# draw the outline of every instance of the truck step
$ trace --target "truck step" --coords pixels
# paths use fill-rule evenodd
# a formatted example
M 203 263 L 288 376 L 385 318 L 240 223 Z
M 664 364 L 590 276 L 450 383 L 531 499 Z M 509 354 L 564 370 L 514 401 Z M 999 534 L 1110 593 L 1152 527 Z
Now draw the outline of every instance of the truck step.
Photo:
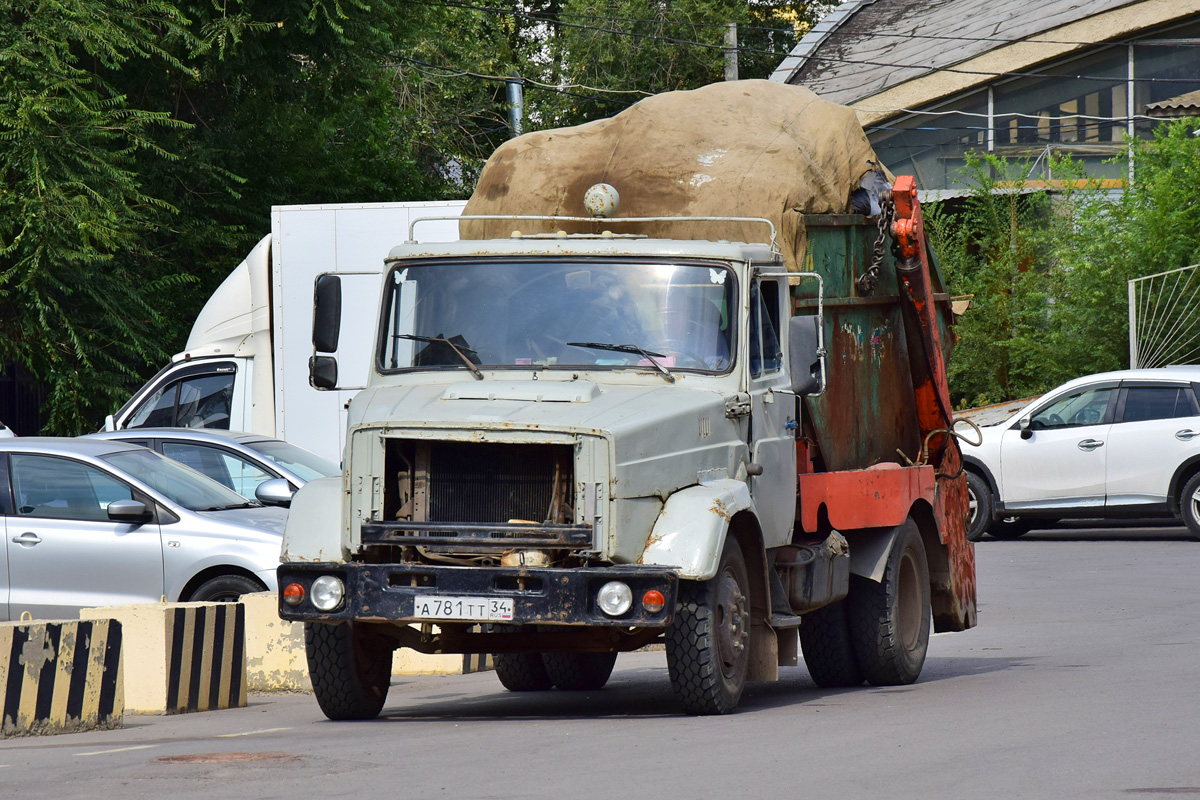
M 798 627 L 801 623 L 802 617 L 798 615 L 791 615 L 777 614 L 771 616 L 769 620 L 770 626 L 775 629 L 782 629 Z

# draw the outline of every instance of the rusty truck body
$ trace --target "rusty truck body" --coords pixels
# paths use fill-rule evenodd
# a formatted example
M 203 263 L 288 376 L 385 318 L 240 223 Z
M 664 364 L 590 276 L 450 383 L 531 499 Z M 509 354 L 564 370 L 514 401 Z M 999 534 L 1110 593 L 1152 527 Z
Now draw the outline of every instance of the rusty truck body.
M 945 382 L 952 313 L 928 250 L 912 180 L 900 177 L 878 215 L 807 215 L 804 262 L 788 270 L 770 220 L 734 220 L 757 235 L 744 242 L 710 241 L 706 219 L 692 220 L 693 238 L 653 238 L 638 234 L 640 220 L 616 217 L 538 220 L 551 233 L 521 234 L 531 221 L 505 216 L 508 238 L 397 246 L 387 259 L 370 380 L 350 404 L 343 477 L 307 483 L 293 501 L 279 574 L 281 618 L 305 622 L 309 671 L 321 709 L 332 719 L 373 718 L 386 700 L 393 650 L 405 646 L 424 653 L 491 653 L 501 682 L 512 691 L 595 690 L 606 683 L 618 653 L 664 642 L 672 687 L 688 714 L 728 713 L 736 707 L 746 681 L 777 680 L 780 666 L 804 661 L 820 686 L 901 685 L 919 678 L 931 631 L 960 631 L 975 624 L 974 556 L 963 530 L 967 504 Z M 337 277 L 318 280 L 313 383 L 337 387 L 338 325 Z

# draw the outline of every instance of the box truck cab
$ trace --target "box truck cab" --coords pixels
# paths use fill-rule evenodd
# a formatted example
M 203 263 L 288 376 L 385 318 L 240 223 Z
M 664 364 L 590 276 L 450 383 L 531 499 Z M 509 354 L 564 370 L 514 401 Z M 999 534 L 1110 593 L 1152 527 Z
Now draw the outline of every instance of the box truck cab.
M 197 317 L 185 347 L 105 423 L 108 430 L 170 426 L 239 430 L 282 438 L 338 463 L 344 443 L 346 404 L 359 386 L 365 385 L 367 364 L 348 359 L 340 392 L 318 392 L 308 385 L 308 360 L 312 351 L 313 283 L 320 274 L 337 273 L 342 277 L 342 345 L 350 352 L 360 352 L 372 343 L 384 256 L 405 235 L 413 216 L 452 218 L 423 224 L 420 233 L 442 240 L 458 238 L 455 218 L 465 203 L 461 201 L 273 206 L 272 228 L 209 298 Z

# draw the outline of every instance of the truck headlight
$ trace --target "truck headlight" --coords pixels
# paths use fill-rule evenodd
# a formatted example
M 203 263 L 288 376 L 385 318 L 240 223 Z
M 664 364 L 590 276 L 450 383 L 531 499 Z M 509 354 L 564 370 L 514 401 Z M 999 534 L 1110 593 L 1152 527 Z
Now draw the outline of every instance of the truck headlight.
M 597 604 L 606 615 L 613 617 L 618 617 L 628 612 L 632 605 L 633 597 L 632 592 L 629 586 L 619 581 L 610 581 L 602 586 L 597 595 Z
M 339 578 L 325 575 L 314 580 L 310 588 L 310 597 L 313 604 L 318 610 L 326 612 L 335 610 L 342 604 L 345 594 L 345 588 L 343 583 Z

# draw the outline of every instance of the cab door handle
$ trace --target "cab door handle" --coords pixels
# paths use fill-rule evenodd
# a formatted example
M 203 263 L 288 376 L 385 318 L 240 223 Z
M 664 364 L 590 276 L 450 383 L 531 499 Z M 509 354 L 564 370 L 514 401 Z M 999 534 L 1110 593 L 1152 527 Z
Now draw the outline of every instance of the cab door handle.
M 34 533 L 30 532 L 26 532 L 14 537 L 10 540 L 14 543 L 23 546 L 32 546 L 42 542 L 41 538 Z

